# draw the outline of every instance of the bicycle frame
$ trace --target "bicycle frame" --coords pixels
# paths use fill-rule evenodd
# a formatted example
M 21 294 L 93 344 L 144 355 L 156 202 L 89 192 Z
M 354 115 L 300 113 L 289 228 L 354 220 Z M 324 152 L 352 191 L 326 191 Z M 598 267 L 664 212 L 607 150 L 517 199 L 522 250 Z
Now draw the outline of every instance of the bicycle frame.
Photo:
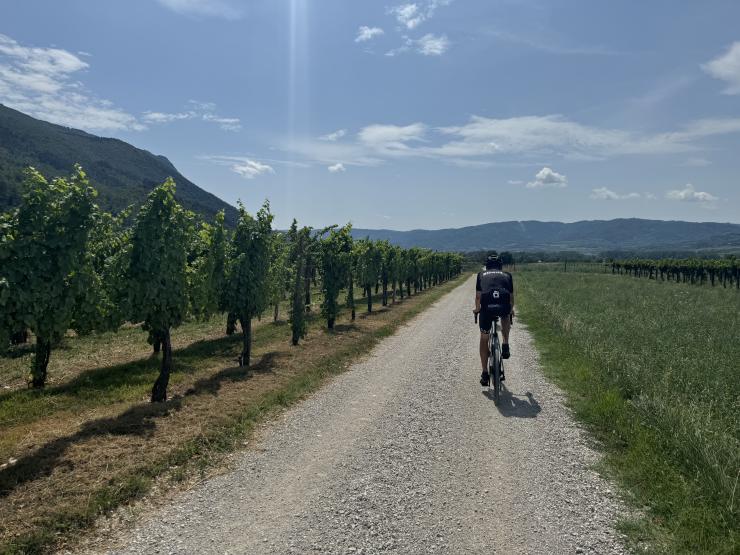
M 493 317 L 491 328 L 489 332 L 489 343 L 488 341 L 489 353 L 488 367 L 489 375 L 489 388 L 493 388 L 494 402 L 498 405 L 501 387 L 501 382 L 500 378 L 503 365 L 503 361 L 501 354 L 500 342 L 498 337 L 499 321 L 499 317 Z
M 494 397 L 495 404 L 498 404 L 499 400 L 501 385 L 500 377 L 503 369 L 503 361 L 501 354 L 500 342 L 498 336 L 498 329 L 499 317 L 494 315 L 488 335 L 488 342 L 489 356 L 487 365 L 489 377 L 489 388 L 492 388 Z M 476 324 L 478 321 L 478 313 L 474 313 L 474 317 Z

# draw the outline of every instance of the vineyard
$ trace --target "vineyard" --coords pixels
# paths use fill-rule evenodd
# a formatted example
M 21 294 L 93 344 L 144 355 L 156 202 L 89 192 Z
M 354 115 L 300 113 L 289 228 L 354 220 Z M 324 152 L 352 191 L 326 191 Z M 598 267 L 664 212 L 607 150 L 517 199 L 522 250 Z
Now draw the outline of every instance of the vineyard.
M 731 287 L 740 288 L 740 259 L 733 258 L 715 260 L 709 259 L 634 259 L 611 262 L 611 268 L 613 273 L 630 275 L 636 277 L 701 285 L 709 283 L 712 287 L 718 283 L 725 287 Z
M 460 255 L 415 248 L 401 249 L 384 241 L 352 240 L 351 224 L 315 230 L 306 226 L 299 228 L 296 220 L 287 232 L 272 230 L 273 216 L 267 201 L 254 217 L 240 204 L 236 230 L 226 228 L 222 212 L 209 224 L 183 208 L 175 199 L 175 183 L 170 179 L 153 190 L 142 207 L 114 215 L 100 210 L 95 203 L 96 194 L 79 165 L 69 179 L 57 178 L 50 181 L 33 169 L 28 170 L 21 207 L 0 216 L 0 350 L 35 339 L 35 350 L 28 382 L 33 389 L 44 389 L 52 351 L 70 331 L 80 336 L 117 330 L 125 325 L 140 324 L 148 333 L 153 352 L 162 353 L 161 370 L 151 390 L 151 402 L 165 402 L 172 368 L 172 331 L 188 320 L 207 320 L 219 313 L 228 314 L 225 334 L 230 335 L 241 329 L 242 345 L 239 366 L 250 366 L 252 343 L 252 321 L 270 311 L 277 321 L 280 304 L 288 300 L 292 345 L 297 345 L 306 334 L 306 312 L 310 310 L 312 289 L 322 292 L 321 314 L 331 330 L 343 304 L 356 316 L 355 287 L 360 287 L 370 313 L 373 309 L 373 288 L 383 306 L 450 279 L 461 272 L 462 262 Z
M 707 259 L 695 258 L 673 259 L 630 259 L 599 262 L 573 261 L 519 263 L 512 267 L 519 271 L 598 273 L 609 273 L 653 280 L 688 284 L 718 286 L 740 289 L 740 259 L 732 257 L 721 259 Z

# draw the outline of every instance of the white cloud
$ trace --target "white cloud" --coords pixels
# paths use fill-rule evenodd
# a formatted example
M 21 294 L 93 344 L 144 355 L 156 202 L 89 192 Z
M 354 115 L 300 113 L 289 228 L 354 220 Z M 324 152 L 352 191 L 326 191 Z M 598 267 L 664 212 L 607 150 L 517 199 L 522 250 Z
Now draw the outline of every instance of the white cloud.
M 567 177 L 554 171 L 548 167 L 543 167 L 536 175 L 534 181 L 528 182 L 526 185 L 527 188 L 563 188 L 567 186 Z
M 444 54 L 449 48 L 451 43 L 445 35 L 437 36 L 433 34 L 429 33 L 418 39 L 413 39 L 407 36 L 403 37 L 404 43 L 399 47 L 388 51 L 384 54 L 389 57 L 393 57 L 406 52 L 414 51 L 420 54 L 428 56 L 436 55 L 438 56 Z
M 341 163 L 337 163 L 333 165 L 332 165 L 327 168 L 330 173 L 334 173 L 345 172 L 346 170 L 345 165 Z
M 383 35 L 384 33 L 383 29 L 376 27 L 361 26 L 358 30 L 355 42 L 365 42 L 370 40 L 377 36 Z
M 707 192 L 700 191 L 696 191 L 692 184 L 687 184 L 683 189 L 671 190 L 666 193 L 666 198 L 671 200 L 691 202 L 710 203 L 718 200 L 719 198 Z
M 275 174 L 274 169 L 269 165 L 251 158 L 238 156 L 200 156 L 199 158 L 205 160 L 221 165 L 227 166 L 235 173 L 247 179 L 253 179 L 264 174 Z
M 178 113 L 168 113 L 147 111 L 143 114 L 141 119 L 148 123 L 157 124 L 169 123 L 169 122 L 181 120 L 191 119 L 195 116 L 192 112 Z
M 625 200 L 641 198 L 642 196 L 640 193 L 634 192 L 624 194 L 620 194 L 605 187 L 592 189 L 590 197 L 597 200 Z M 645 198 L 649 198 L 646 194 Z
M 181 15 L 215 17 L 230 20 L 240 19 L 243 15 L 242 11 L 232 5 L 231 3 L 224 0 L 157 0 L 161 5 Z
M 231 165 L 231 170 L 247 179 L 253 179 L 258 176 L 265 173 L 274 173 L 274 170 L 271 166 L 252 160 L 247 159 L 242 162 Z
M 229 117 L 223 117 L 212 114 L 202 114 L 203 121 L 216 123 L 222 130 L 229 131 L 237 131 L 241 129 L 241 124 L 239 118 Z
M 445 35 L 440 36 L 436 36 L 432 34 L 427 34 L 416 41 L 417 49 L 418 52 L 424 55 L 441 55 L 447 51 L 450 45 L 450 42 Z
M 424 21 L 425 17 L 416 3 L 409 3 L 393 7 L 389 11 L 389 13 L 393 14 L 399 23 L 409 29 L 413 29 Z
M 398 23 L 410 30 L 413 30 L 425 21 L 432 18 L 439 7 L 446 6 L 450 4 L 453 0 L 427 0 L 424 2 L 407 3 L 392 7 L 388 9 L 388 13 L 395 16 Z
M 243 163 L 235 164 L 231 167 L 232 171 L 248 179 L 253 179 L 258 176 L 265 173 L 275 173 L 273 168 L 271 166 L 252 160 L 245 160 Z
M 97 97 L 86 89 L 80 82 L 74 79 L 75 74 L 89 69 L 90 65 L 71 52 L 57 48 L 23 46 L 8 36 L 0 34 L 0 102 L 37 118 L 59 124 L 91 131 L 112 130 L 140 130 L 145 127 L 132 115 L 113 106 L 111 102 Z
M 346 129 L 340 129 L 336 131 L 319 137 L 319 140 L 325 141 L 334 142 L 340 139 L 346 135 Z
M 717 58 L 706 63 L 701 66 L 704 71 L 713 77 L 727 82 L 727 88 L 723 91 L 724 94 L 733 95 L 740 94 L 740 40 L 732 44 L 725 53 L 721 55 Z
M 371 125 L 364 128 L 358 133 L 358 138 L 361 143 L 377 151 L 384 152 L 391 155 L 394 152 L 405 151 L 411 148 L 405 143 L 413 141 L 422 141 L 427 127 L 420 123 L 415 123 L 406 126 L 386 125 Z
M 490 154 L 494 151 L 501 154 L 523 154 L 543 156 L 557 155 L 570 158 L 595 159 L 624 155 L 682 153 L 696 150 L 695 141 L 706 137 L 740 132 L 740 118 L 712 119 L 696 120 L 678 131 L 654 134 L 642 134 L 616 129 L 597 128 L 570 121 L 559 115 L 526 116 L 503 119 L 497 119 L 474 116 L 465 125 L 440 128 L 440 133 L 454 137 L 451 141 L 437 148 L 436 153 L 440 155 L 469 156 L 478 156 Z
M 143 114 L 141 119 L 148 124 L 164 124 L 176 121 L 197 119 L 205 122 L 217 124 L 222 130 L 229 131 L 237 131 L 241 129 L 241 123 L 239 118 L 231 117 L 223 117 L 216 114 L 216 105 L 211 102 L 203 102 L 190 100 L 188 104 L 192 108 L 185 112 L 170 113 L 153 111 L 148 111 Z
M 524 181 L 520 180 L 508 180 L 508 182 L 507 183 L 511 185 L 520 185 L 524 183 Z
M 675 131 L 656 133 L 648 133 L 590 126 L 569 120 L 559 115 L 525 116 L 501 119 L 474 116 L 461 125 L 444 127 L 430 127 L 421 122 L 403 126 L 388 124 L 373 124 L 362 128 L 353 139 L 348 135 L 340 142 L 329 140 L 333 133 L 317 139 L 300 139 L 284 143 L 281 147 L 308 160 L 326 165 L 341 162 L 347 165 L 378 165 L 387 160 L 402 157 L 415 157 L 441 160 L 461 166 L 474 167 L 488 167 L 492 164 L 530 165 L 543 159 L 600 160 L 629 156 L 647 156 L 657 154 L 700 154 L 703 148 L 702 141 L 712 137 L 740 133 L 740 118 L 706 119 L 691 122 Z

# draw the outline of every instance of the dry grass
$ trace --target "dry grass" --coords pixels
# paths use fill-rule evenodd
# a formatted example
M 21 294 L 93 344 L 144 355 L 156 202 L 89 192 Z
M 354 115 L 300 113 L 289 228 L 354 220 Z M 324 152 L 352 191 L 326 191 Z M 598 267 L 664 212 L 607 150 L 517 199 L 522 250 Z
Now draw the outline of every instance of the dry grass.
M 16 408 L 12 411 L 0 409 L 0 456 L 17 461 L 0 471 L 0 552 L 40 552 L 52 545 L 76 537 L 79 530 L 92 524 L 97 516 L 146 493 L 155 479 L 168 472 L 179 480 L 220 458 L 222 454 L 239 446 L 256 421 L 279 406 L 287 405 L 319 385 L 327 376 L 339 371 L 352 359 L 455 285 L 454 281 L 409 299 L 351 323 L 343 315 L 333 333 L 323 329 L 323 321 L 312 321 L 307 339 L 296 348 L 289 345 L 290 328 L 283 322 L 256 326 L 253 365 L 249 370 L 235 366 L 240 338 L 223 336 L 223 320 L 183 327 L 176 335 L 175 369 L 168 403 L 154 406 L 146 402 L 147 393 L 157 373 L 158 361 L 149 356 L 143 332 L 129 329 L 101 340 L 70 339 L 70 352 L 54 383 L 43 393 L 18 390 L 0 394 L 0 403 Z M 143 349 L 133 348 L 134 339 L 143 342 Z M 83 355 L 97 347 L 94 356 Z

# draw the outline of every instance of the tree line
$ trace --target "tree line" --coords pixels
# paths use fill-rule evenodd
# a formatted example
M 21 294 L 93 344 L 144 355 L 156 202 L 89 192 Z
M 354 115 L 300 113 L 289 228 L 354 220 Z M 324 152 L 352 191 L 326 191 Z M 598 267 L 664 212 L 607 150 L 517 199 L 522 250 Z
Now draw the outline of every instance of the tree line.
M 171 178 L 153 189 L 134 217 L 132 208 L 115 215 L 104 211 L 95 204 L 96 194 L 81 167 L 77 166 L 71 177 L 49 180 L 32 168 L 28 168 L 20 207 L 0 215 L 0 351 L 12 343 L 25 342 L 30 331 L 36 338 L 28 385 L 34 388 L 44 388 L 52 350 L 71 329 L 79 335 L 116 330 L 126 322 L 141 324 L 154 351 L 162 353 L 160 372 L 152 388 L 151 402 L 165 401 L 172 364 L 171 332 L 188 319 L 207 319 L 219 313 L 227 314 L 225 334 L 235 334 L 241 328 L 242 346 L 239 365 L 250 366 L 253 319 L 270 310 L 277 321 L 281 302 L 288 300 L 292 344 L 296 346 L 306 334 L 312 287 L 319 287 L 322 293 L 321 315 L 332 330 L 341 309 L 347 306 L 354 321 L 356 314 L 355 287 L 360 287 L 370 313 L 373 309 L 373 290 L 383 306 L 452 278 L 462 271 L 462 256 L 417 248 L 403 249 L 386 241 L 354 240 L 350 224 L 316 230 L 294 222 L 286 233 L 272 229 L 273 218 L 268 201 L 252 216 L 240 202 L 236 229 L 228 229 L 220 212 L 213 222 L 205 222 L 179 204 L 175 198 L 176 186 Z

